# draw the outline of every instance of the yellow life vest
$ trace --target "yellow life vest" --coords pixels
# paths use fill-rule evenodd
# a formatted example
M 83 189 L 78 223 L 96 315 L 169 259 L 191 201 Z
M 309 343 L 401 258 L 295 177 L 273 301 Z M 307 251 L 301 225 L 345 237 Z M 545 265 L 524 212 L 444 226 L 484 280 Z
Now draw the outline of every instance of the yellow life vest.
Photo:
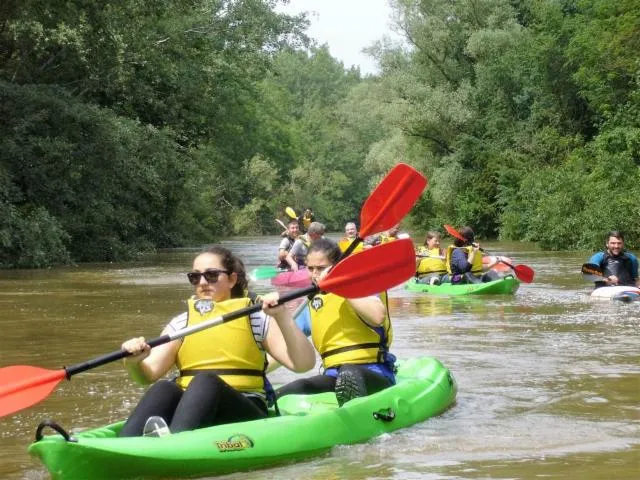
M 362 320 L 346 299 L 331 293 L 317 294 L 308 301 L 311 325 L 311 335 L 314 346 L 320 355 L 325 369 L 346 364 L 384 363 L 386 354 L 391 344 L 393 335 L 391 323 L 387 310 L 383 324 L 379 327 L 372 327 Z M 386 291 L 380 296 L 386 307 Z
M 342 239 L 338 241 L 338 245 L 341 251 L 345 252 L 349 246 L 354 240 L 346 237 L 343 237 Z M 353 253 L 357 253 L 363 251 L 364 246 L 363 242 L 359 242 L 352 252 Z
M 302 235 L 301 234 L 298 238 L 304 245 L 307 249 L 309 248 L 311 244 L 311 240 L 306 233 Z
M 381 233 L 379 237 L 380 241 L 380 244 L 382 244 L 390 242 L 396 240 L 397 238 L 396 236 L 392 236 L 385 233 Z
M 185 337 L 178 352 L 176 363 L 180 371 L 180 375 L 176 381 L 181 388 L 186 389 L 193 376 L 200 371 L 211 371 L 218 374 L 228 384 L 237 390 L 265 394 L 264 382 L 265 376 L 266 354 L 259 347 L 253 335 L 250 319 L 246 316 L 196 333 Z M 192 297 L 188 301 L 188 315 L 187 326 L 196 325 L 219 316 L 248 306 L 253 302 L 248 298 L 232 299 L 217 303 Z
M 466 252 L 467 259 L 470 254 L 473 248 L 470 246 L 461 247 L 457 247 L 454 245 L 450 245 L 447 249 L 445 256 L 445 263 L 448 274 L 452 274 L 451 263 L 451 258 L 453 250 L 460 249 Z M 482 256 L 481 252 L 477 252 L 474 258 L 472 265 L 471 273 L 475 275 L 481 275 L 483 272 L 483 267 Z
M 429 250 L 424 247 L 419 247 L 416 253 L 419 255 L 428 255 L 428 257 L 420 258 L 415 272 L 420 275 L 435 273 L 443 274 L 447 272 L 444 258 L 441 257 L 440 249 L 436 247 Z
M 305 231 L 308 230 L 309 227 L 313 220 L 313 218 L 305 215 L 303 215 L 302 219 L 303 227 Z

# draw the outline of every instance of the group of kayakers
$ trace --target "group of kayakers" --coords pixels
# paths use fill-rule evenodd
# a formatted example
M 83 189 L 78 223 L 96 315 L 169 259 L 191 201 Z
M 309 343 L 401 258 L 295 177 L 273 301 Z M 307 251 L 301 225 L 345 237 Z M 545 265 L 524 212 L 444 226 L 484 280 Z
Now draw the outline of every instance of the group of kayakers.
M 131 354 L 124 361 L 131 378 L 142 384 L 152 384 L 123 426 L 119 436 L 156 435 L 267 417 L 269 406 L 277 406 L 277 396 L 293 393 L 311 394 L 328 391 L 335 392 L 339 406 L 353 398 L 370 394 L 395 384 L 394 356 L 389 352 L 392 330 L 385 293 L 354 299 L 344 298 L 332 293 L 319 292 L 307 299 L 303 324 L 296 325 L 289 310 L 277 305 L 280 294 L 274 292 L 261 296 L 262 310 L 258 313 L 152 348 L 140 337 L 123 342 L 122 348 Z M 187 300 L 187 311 L 173 318 L 163 330 L 163 334 L 178 331 L 247 306 L 255 300 L 249 292 L 246 272 L 242 261 L 226 248 L 215 246 L 196 256 L 187 278 L 194 287 L 194 295 Z M 293 271 L 304 264 L 312 281 L 318 283 L 342 257 L 338 243 L 324 237 L 324 224 L 311 221 L 305 234 L 299 234 L 299 224 L 290 222 L 280 250 L 286 250 L 285 240 L 293 242 L 284 259 Z M 291 382 L 274 392 L 266 376 L 267 371 L 280 365 L 299 373 L 309 371 L 315 364 L 316 350 L 322 359 L 323 374 Z M 160 379 L 175 366 L 179 375 L 174 380 Z M 388 235 L 379 242 L 392 241 Z
M 393 333 L 385 293 L 350 300 L 332 293 L 320 292 L 309 297 L 295 321 L 288 309 L 278 306 L 279 294 L 275 292 L 261 296 L 262 310 L 246 317 L 151 349 L 144 338 L 135 338 L 123 343 L 122 348 L 132 354 L 124 362 L 131 377 L 140 383 L 152 384 L 120 431 L 120 436 L 140 436 L 150 422 L 166 424 L 164 431 L 172 433 L 220 424 L 264 418 L 279 396 L 292 393 L 309 394 L 333 391 L 340 406 L 355 397 L 371 394 L 395 384 L 394 367 L 395 357 L 389 352 Z M 227 249 L 215 245 L 194 258 L 192 271 L 187 274 L 188 280 L 194 287 L 194 295 L 187 300 L 187 311 L 173 318 L 162 333 L 177 331 L 249 305 L 256 300 L 250 295 L 243 262 Z M 490 281 L 500 277 L 491 268 L 502 260 L 499 256 L 483 265 L 481 249 L 470 226 L 455 231 L 453 244 L 444 249 L 440 247 L 441 233 L 430 230 L 416 253 L 416 280 L 425 283 L 473 283 Z M 305 266 L 311 281 L 317 283 L 325 277 L 353 241 L 359 241 L 356 223 L 348 222 L 345 226 L 345 236 L 337 243 L 324 237 L 326 226 L 313 220 L 306 227 L 306 233 L 301 233 L 299 219 L 292 219 L 280 244 L 278 256 L 280 266 L 292 270 Z M 614 231 L 608 234 L 605 251 L 593 255 L 589 261 L 603 270 L 601 285 L 640 285 L 637 257 L 624 251 L 624 238 L 620 232 Z M 280 365 L 300 374 L 314 368 L 316 352 L 320 355 L 323 370 L 321 374 L 296 380 L 274 391 L 266 376 L 267 372 Z M 367 238 L 358 248 L 364 249 L 395 240 L 403 235 L 398 225 L 379 235 Z M 174 380 L 159 380 L 175 366 L 179 375 Z
M 440 247 L 441 233 L 436 231 L 427 232 L 423 245 L 416 250 L 416 278 L 418 283 L 437 285 L 447 282 L 454 284 L 487 282 L 499 279 L 502 275 L 491 269 L 501 261 L 501 257 L 492 257 L 491 262 L 484 263 L 480 245 L 475 240 L 475 235 L 471 227 L 465 226 L 459 230 L 460 238 L 454 238 L 453 244 L 444 249 Z
M 283 270 L 296 271 L 305 266 L 305 261 L 309 246 L 316 240 L 324 236 L 326 229 L 322 222 L 312 221 L 302 230 L 298 219 L 291 219 L 287 225 L 287 230 L 282 233 L 282 237 L 278 249 L 277 267 Z M 408 237 L 407 234 L 400 233 L 400 225 L 396 225 L 388 230 L 375 235 L 368 236 L 353 249 L 352 253 L 356 253 L 365 249 L 400 238 Z M 358 231 L 355 222 L 347 222 L 344 229 L 345 235 L 336 244 L 343 253 L 358 236 Z M 306 212 L 311 210 L 307 208 Z

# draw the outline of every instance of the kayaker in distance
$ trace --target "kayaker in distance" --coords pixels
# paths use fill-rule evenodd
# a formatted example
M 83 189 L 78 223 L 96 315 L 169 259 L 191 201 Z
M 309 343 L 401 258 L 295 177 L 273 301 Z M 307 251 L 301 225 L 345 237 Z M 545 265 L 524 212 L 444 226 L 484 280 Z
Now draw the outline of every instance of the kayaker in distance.
M 287 225 L 287 230 L 284 237 L 281 241 L 279 246 L 278 255 L 278 268 L 283 269 L 289 270 L 290 266 L 286 260 L 287 254 L 291 249 L 294 243 L 300 234 L 298 222 L 295 220 L 290 220 Z
M 409 238 L 409 234 L 400 231 L 400 224 L 397 224 L 388 230 L 377 235 L 373 235 L 366 238 L 364 248 L 367 248 L 399 239 Z
M 483 266 L 482 258 L 482 254 L 479 243 L 475 243 L 475 236 L 473 231 L 470 227 L 466 226 L 459 230 L 460 235 L 465 239 L 454 238 L 454 244 L 448 247 L 445 254 L 445 264 L 449 275 L 443 281 L 449 281 L 453 284 L 466 283 L 477 283 L 493 281 L 501 278 L 500 274 L 490 269 L 500 261 L 500 257 L 495 257 L 495 261 Z M 484 273 L 485 268 L 488 272 Z
M 321 238 L 325 232 L 325 225 L 319 222 L 312 222 L 306 234 L 300 235 L 294 243 L 286 257 L 286 261 L 290 270 L 295 271 L 302 267 L 304 267 L 308 249 L 313 242 Z
M 345 236 L 340 239 L 337 245 L 343 253 L 356 238 L 358 234 L 357 227 L 354 222 L 349 222 L 345 224 Z M 363 250 L 364 245 L 361 241 L 355 248 L 351 253 L 356 253 Z
M 315 216 L 311 208 L 307 207 L 304 211 L 302 215 L 299 220 L 301 229 L 303 233 L 307 233 L 311 224 L 315 221 Z
M 324 374 L 297 380 L 283 386 L 276 391 L 278 398 L 288 394 L 308 394 L 335 391 L 339 406 L 351 399 L 377 392 L 395 384 L 394 366 L 395 358 L 389 351 L 392 338 L 392 328 L 386 304 L 377 296 L 372 296 L 354 299 L 346 299 L 331 293 L 319 293 L 307 300 L 304 317 L 308 321 L 297 323 L 307 335 L 311 335 L 312 341 L 322 359 Z M 336 243 L 328 239 L 319 239 L 310 246 L 307 258 L 307 268 L 313 281 L 317 282 L 327 274 L 330 268 L 339 261 L 341 253 Z
M 595 287 L 610 286 L 635 286 L 640 287 L 640 278 L 638 274 L 638 260 L 636 256 L 624 250 L 624 235 L 619 231 L 615 230 L 607 233 L 604 251 L 598 252 L 591 256 L 588 263 L 598 265 L 604 273 L 604 277 L 602 282 L 595 282 Z
M 122 428 L 120 436 L 142 436 L 147 421 L 161 416 L 173 433 L 214 425 L 257 419 L 267 417 L 267 404 L 273 397 L 273 391 L 265 375 L 266 352 L 286 367 L 297 372 L 306 372 L 315 365 L 315 352 L 310 342 L 296 326 L 288 310 L 281 306 L 277 307 L 278 293 L 270 293 L 262 297 L 263 310 L 248 317 L 238 319 L 150 349 L 143 336 L 123 342 L 122 348 L 133 355 L 125 358 L 125 365 L 131 377 L 140 384 L 153 384 L 146 392 Z M 195 295 L 188 300 L 188 311 L 173 318 L 165 328 L 163 334 L 187 327 L 251 305 L 251 300 L 246 296 L 247 281 L 243 263 L 226 248 L 214 245 L 194 258 L 193 270 L 187 274 L 189 281 L 195 288 Z M 176 381 L 160 380 L 174 365 L 180 370 Z
M 440 247 L 441 234 L 436 231 L 429 231 L 426 235 L 423 245 L 418 248 L 416 252 L 416 278 L 418 283 L 437 285 L 441 284 L 441 277 L 447 273 L 445 262 L 445 253 Z

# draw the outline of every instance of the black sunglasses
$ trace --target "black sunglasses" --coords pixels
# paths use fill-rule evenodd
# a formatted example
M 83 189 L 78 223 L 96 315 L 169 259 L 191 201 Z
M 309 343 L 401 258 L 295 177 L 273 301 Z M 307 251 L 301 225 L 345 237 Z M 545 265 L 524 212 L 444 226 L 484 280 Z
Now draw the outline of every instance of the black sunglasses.
M 216 283 L 218 280 L 221 273 L 229 274 L 230 272 L 226 270 L 209 269 L 204 272 L 188 272 L 187 275 L 189 282 L 193 285 L 199 285 L 202 275 L 205 279 L 208 283 Z

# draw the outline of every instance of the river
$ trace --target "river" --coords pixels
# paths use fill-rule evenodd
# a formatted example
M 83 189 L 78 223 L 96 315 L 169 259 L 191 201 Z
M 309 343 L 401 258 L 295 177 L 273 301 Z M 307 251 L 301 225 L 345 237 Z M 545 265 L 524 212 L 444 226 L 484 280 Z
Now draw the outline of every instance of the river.
M 395 335 L 392 351 L 400 358 L 421 355 L 435 356 L 450 368 L 460 387 L 456 404 L 441 416 L 361 445 L 335 447 L 331 453 L 308 461 L 265 470 L 232 474 L 224 479 L 421 479 L 524 479 L 543 478 L 582 479 L 639 479 L 640 471 L 640 302 L 628 304 L 589 300 L 590 285 L 583 281 L 579 272 L 589 252 L 544 252 L 524 243 L 486 243 L 487 250 L 509 256 L 517 263 L 529 265 L 537 272 L 533 284 L 523 284 L 514 296 L 435 298 L 407 291 L 400 286 L 389 291 Z M 185 277 L 197 248 L 158 253 L 138 263 L 85 265 L 42 270 L 0 271 L 0 367 L 23 364 L 55 369 L 85 361 L 118 348 L 123 340 L 136 335 L 156 337 L 168 319 L 182 310 L 182 302 L 192 291 Z M 51 418 L 74 431 L 99 426 L 125 417 L 144 391 L 127 379 L 119 361 L 78 375 L 60 384 L 46 400 L 20 413 L 0 419 L 0 479 L 48 479 L 45 469 L 25 452 L 42 418 Z M 250 237 L 222 241 L 244 259 L 248 270 L 275 259 L 278 237 Z M 278 371 L 271 377 L 277 384 L 295 378 L 290 372 Z M 253 289 L 265 292 L 270 286 L 262 280 Z

